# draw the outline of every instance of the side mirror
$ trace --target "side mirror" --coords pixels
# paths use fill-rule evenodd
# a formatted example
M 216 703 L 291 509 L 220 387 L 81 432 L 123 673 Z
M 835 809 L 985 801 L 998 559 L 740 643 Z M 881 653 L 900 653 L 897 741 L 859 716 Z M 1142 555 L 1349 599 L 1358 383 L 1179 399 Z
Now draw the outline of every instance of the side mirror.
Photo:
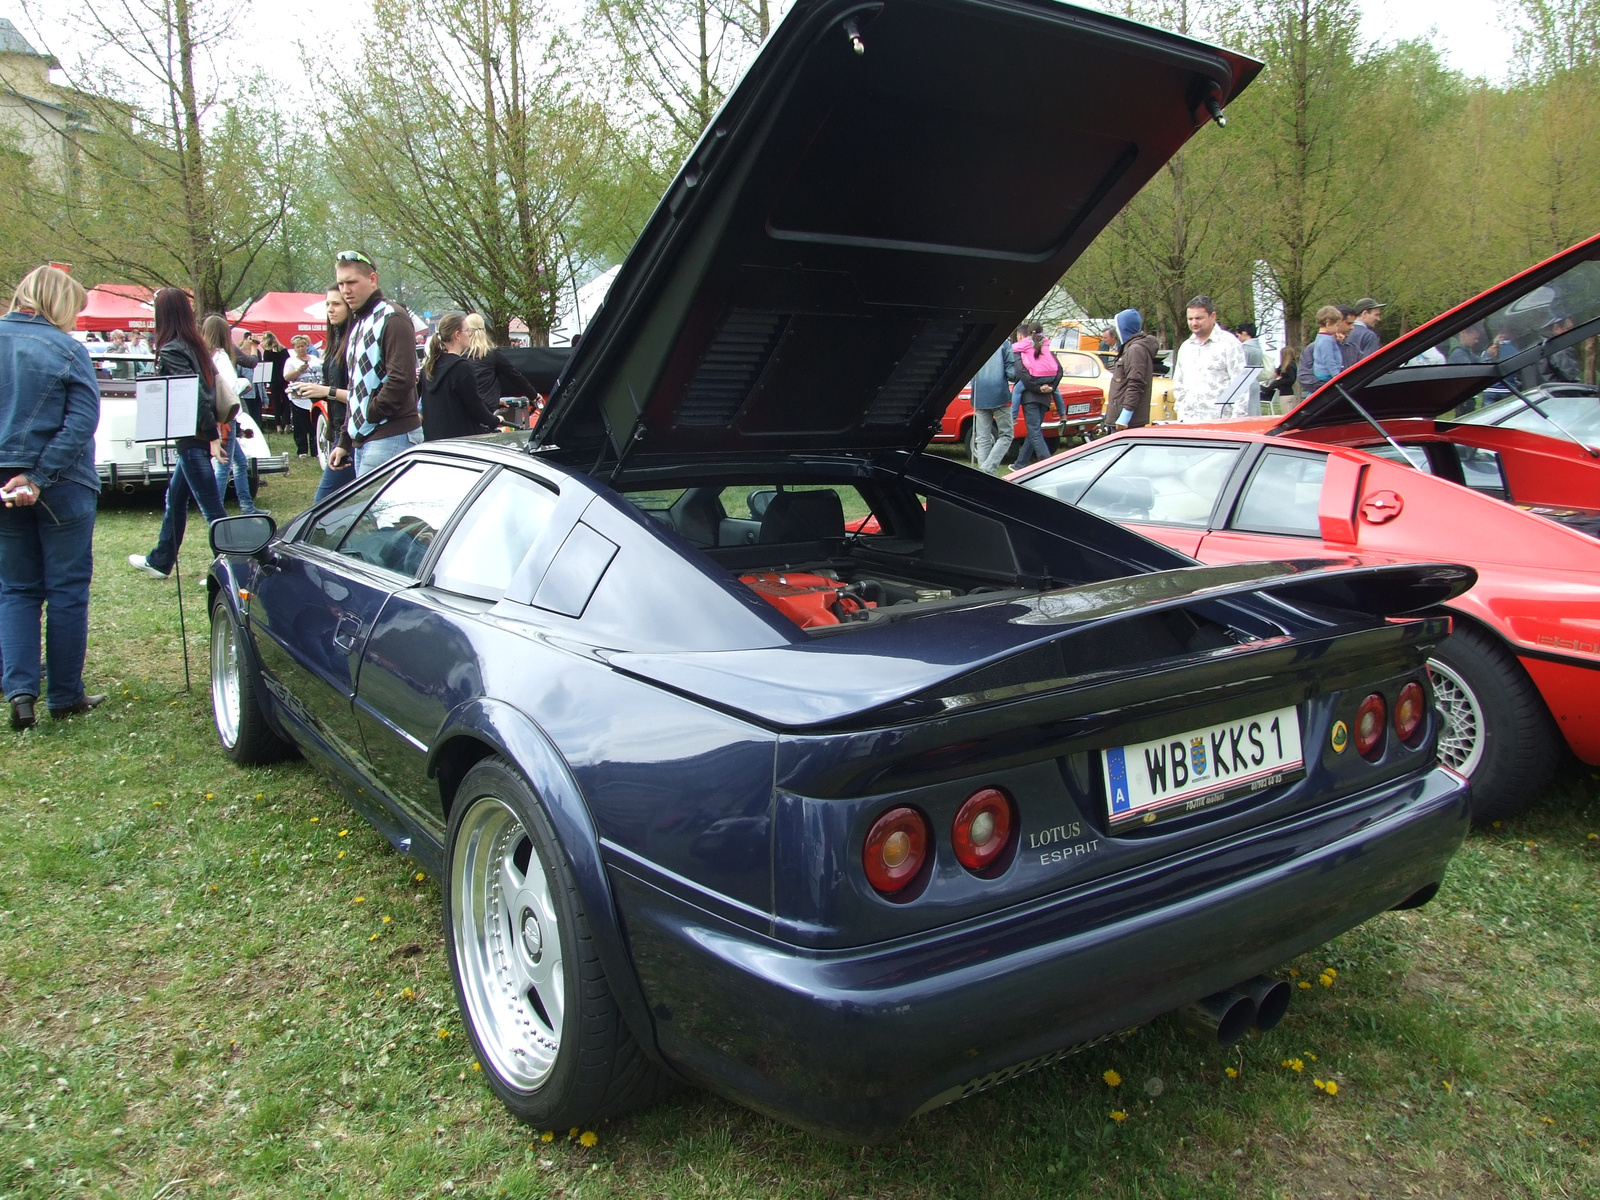
M 252 515 L 241 515 L 222 518 L 212 523 L 209 532 L 211 548 L 215 554 L 234 554 L 252 556 L 257 554 L 269 544 L 276 532 L 275 522 L 270 516 Z
M 759 520 L 763 518 L 770 504 L 776 495 L 776 489 L 762 489 L 749 492 L 747 496 L 747 502 L 751 518 Z

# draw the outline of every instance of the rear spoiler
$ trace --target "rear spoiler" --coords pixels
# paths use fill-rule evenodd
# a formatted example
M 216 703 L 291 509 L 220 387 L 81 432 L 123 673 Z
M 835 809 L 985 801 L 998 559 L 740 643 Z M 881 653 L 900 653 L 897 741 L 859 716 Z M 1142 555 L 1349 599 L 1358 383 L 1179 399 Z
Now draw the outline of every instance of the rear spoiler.
M 781 647 L 674 653 L 611 651 L 604 656 L 614 668 L 772 727 L 797 728 L 839 722 L 914 697 L 1072 634 L 1161 611 L 1220 600 L 1261 597 L 1292 606 L 1307 605 L 1358 618 L 1381 619 L 1435 607 L 1472 587 L 1478 577 L 1470 567 L 1445 564 L 1368 564 L 1357 558 L 1319 558 L 1190 567 L 1125 577 L 926 615 L 950 623 L 937 648 L 929 646 L 923 621 L 914 617 Z M 1272 603 L 1255 607 L 1255 617 L 1271 620 Z M 1318 613 L 1309 623 L 1326 627 L 1338 620 Z

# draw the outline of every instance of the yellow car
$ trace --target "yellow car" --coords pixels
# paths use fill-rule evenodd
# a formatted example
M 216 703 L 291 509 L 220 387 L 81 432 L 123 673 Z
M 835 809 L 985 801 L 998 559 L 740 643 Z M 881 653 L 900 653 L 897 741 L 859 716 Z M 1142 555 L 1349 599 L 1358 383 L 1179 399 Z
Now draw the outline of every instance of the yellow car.
M 1085 384 L 1098 387 L 1106 397 L 1109 405 L 1109 390 L 1111 382 L 1111 367 L 1117 356 L 1112 352 L 1059 348 L 1054 351 L 1063 368 L 1063 383 Z M 1157 374 L 1152 380 L 1151 421 L 1176 419 L 1176 410 L 1171 396 L 1172 382 L 1169 376 Z M 1107 420 L 1114 420 L 1115 416 L 1107 408 Z

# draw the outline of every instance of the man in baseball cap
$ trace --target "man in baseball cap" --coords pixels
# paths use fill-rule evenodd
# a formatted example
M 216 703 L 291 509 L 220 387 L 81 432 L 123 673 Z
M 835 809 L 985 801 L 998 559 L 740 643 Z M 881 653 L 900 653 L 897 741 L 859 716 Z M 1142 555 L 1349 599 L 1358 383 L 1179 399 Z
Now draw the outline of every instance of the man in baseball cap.
M 1356 321 L 1345 341 L 1354 349 L 1357 360 L 1364 358 L 1379 347 L 1381 340 L 1376 331 L 1380 316 L 1380 311 L 1384 304 L 1369 296 L 1360 298 L 1352 307 L 1357 313 Z

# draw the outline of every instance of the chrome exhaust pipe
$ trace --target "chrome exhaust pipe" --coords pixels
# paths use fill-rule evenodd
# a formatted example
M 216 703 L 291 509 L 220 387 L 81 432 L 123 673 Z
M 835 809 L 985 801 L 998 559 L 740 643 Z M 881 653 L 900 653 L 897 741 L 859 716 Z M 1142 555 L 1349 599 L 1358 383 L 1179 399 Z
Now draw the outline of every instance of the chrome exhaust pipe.
M 1278 1025 L 1285 1015 L 1292 996 L 1292 990 L 1287 982 L 1266 976 L 1257 976 L 1241 984 L 1238 988 L 1255 1004 L 1254 1028 L 1263 1033 L 1269 1031 Z
M 120 489 L 123 494 L 130 495 L 136 491 L 135 485 L 131 483 L 123 483 Z
M 1229 1046 L 1241 1040 L 1249 1031 L 1256 1016 L 1256 1004 L 1248 995 L 1234 988 L 1202 998 L 1176 1011 L 1180 1021 L 1189 1028 L 1200 1034 L 1214 1037 L 1219 1046 Z

